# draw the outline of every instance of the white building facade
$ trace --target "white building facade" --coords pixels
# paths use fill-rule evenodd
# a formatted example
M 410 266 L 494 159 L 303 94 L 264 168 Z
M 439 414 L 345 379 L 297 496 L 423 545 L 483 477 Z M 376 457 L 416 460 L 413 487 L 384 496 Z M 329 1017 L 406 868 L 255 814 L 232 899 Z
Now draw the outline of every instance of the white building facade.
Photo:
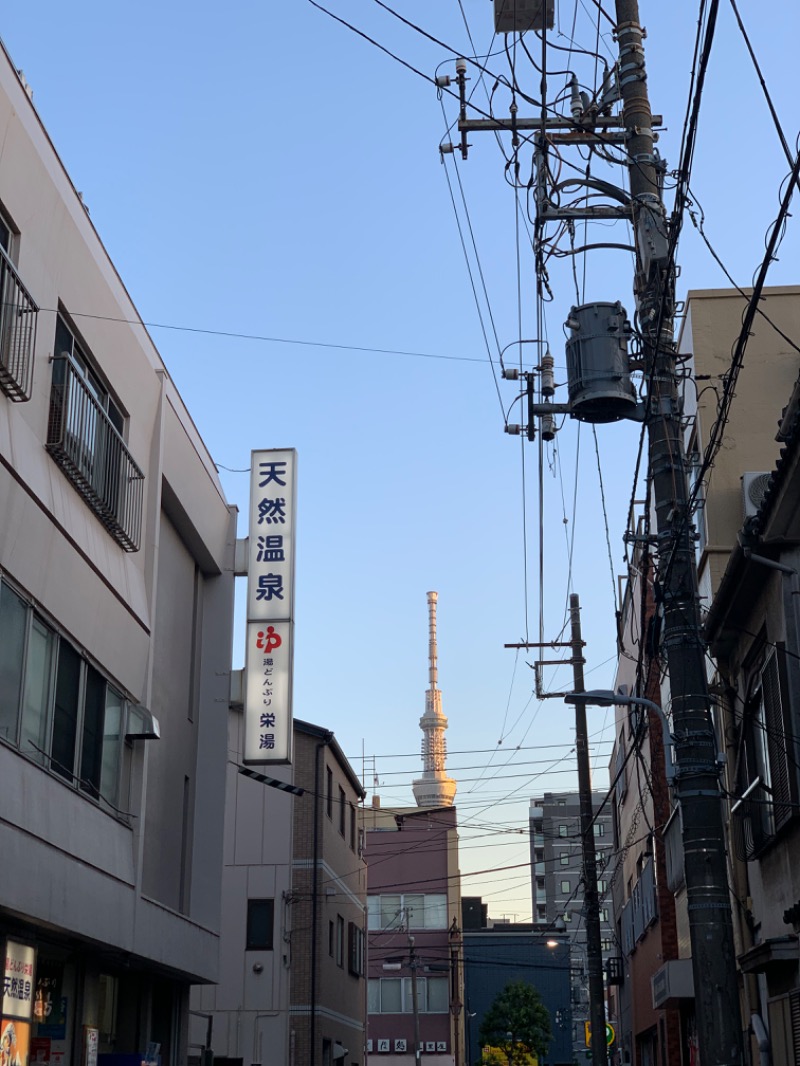
M 63 1066 L 137 1066 L 145 1058 L 174 1066 L 188 1058 L 189 984 L 217 979 L 228 691 L 232 636 L 235 511 L 225 502 L 216 469 L 43 126 L 9 56 L 0 49 L 0 248 L 0 845 L 6 873 L 0 893 L 0 931 L 20 1002 L 4 1002 L 3 1032 L 11 1025 L 18 1059 Z

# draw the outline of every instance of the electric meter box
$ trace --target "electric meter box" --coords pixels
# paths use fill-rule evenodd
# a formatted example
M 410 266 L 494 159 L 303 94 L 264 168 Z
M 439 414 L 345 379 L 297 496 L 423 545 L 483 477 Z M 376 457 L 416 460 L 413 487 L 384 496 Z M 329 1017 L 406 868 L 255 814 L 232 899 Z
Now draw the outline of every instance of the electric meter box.
M 552 29 L 554 25 L 554 0 L 494 0 L 495 33 L 502 33 L 526 32 L 530 30 L 537 30 Z
M 636 420 L 637 400 L 635 388 L 631 380 L 628 353 L 628 339 L 631 329 L 626 312 L 620 303 L 596 302 L 572 308 L 567 323 L 571 333 L 566 342 L 566 355 L 570 412 L 573 417 L 591 423 L 607 423 L 627 418 Z

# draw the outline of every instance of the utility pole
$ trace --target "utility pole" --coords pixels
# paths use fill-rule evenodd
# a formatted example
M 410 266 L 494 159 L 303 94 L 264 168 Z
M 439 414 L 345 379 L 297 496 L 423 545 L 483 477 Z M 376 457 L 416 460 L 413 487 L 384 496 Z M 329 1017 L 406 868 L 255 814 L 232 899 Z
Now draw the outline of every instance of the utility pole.
M 716 738 L 711 713 L 699 619 L 697 573 L 676 373 L 674 332 L 675 272 L 669 262 L 666 218 L 654 152 L 653 125 L 647 87 L 638 0 L 615 0 L 619 54 L 619 73 L 637 250 L 635 287 L 648 393 L 646 421 L 658 540 L 657 599 L 663 611 L 663 642 L 668 668 L 677 767 L 676 796 L 681 812 L 687 896 L 700 1059 L 703 1066 L 740 1066 L 744 1056 L 723 825 Z
M 409 936 L 409 946 L 412 993 L 412 1000 L 414 1035 L 414 1058 L 415 1066 L 421 1066 L 420 1035 L 420 1028 L 417 975 L 418 963 L 418 957 L 415 951 L 415 940 L 413 936 Z
M 594 832 L 594 818 L 585 701 L 575 701 L 576 725 L 576 749 L 580 810 L 584 891 L 584 919 L 585 923 L 591 1033 L 591 1054 L 593 1066 L 607 1066 L 606 1025 L 602 957 L 600 915 Z M 574 690 L 576 694 L 585 692 L 583 668 L 584 664 L 579 598 L 577 594 L 570 594 L 571 641 Z

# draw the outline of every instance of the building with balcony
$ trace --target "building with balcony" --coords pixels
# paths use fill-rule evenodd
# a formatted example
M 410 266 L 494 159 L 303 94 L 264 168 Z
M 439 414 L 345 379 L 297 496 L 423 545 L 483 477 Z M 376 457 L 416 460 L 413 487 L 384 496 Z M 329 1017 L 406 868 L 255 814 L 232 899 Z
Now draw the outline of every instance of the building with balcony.
M 7 956 L 3 1032 L 13 1035 L 12 1059 L 73 1066 L 92 1061 L 115 1066 L 157 1058 L 165 1066 L 187 1061 L 189 985 L 217 979 L 228 689 L 232 638 L 235 513 L 226 501 L 212 460 L 94 227 L 8 54 L 0 47 L 0 118 L 4 131 L 3 167 L 0 171 L 0 799 L 0 841 L 7 873 L 0 902 L 0 933 Z
M 798 894 L 786 862 L 793 845 L 791 806 L 774 805 L 772 794 L 758 794 L 765 780 L 754 752 L 773 734 L 776 765 L 790 765 L 778 752 L 792 750 L 791 702 L 781 672 L 781 643 L 792 628 L 780 605 L 781 571 L 745 560 L 742 523 L 759 513 L 782 443 L 791 444 L 790 415 L 785 421 L 786 438 L 776 438 L 776 428 L 797 380 L 800 358 L 791 338 L 800 336 L 800 287 L 765 288 L 759 305 L 771 321 L 757 316 L 724 431 L 723 445 L 702 483 L 696 484 L 698 509 L 695 515 L 700 606 L 715 658 L 707 665 L 717 734 L 727 757 L 725 777 L 732 912 L 736 950 L 741 966 L 742 1024 L 753 1062 L 772 1045 L 775 1062 L 797 1061 L 786 1049 L 798 966 L 781 956 L 781 937 L 797 932 L 781 918 Z M 690 1061 L 697 1049 L 691 952 L 679 812 L 665 777 L 663 740 L 658 716 L 616 708 L 616 743 L 610 766 L 615 785 L 615 839 L 622 855 L 612 881 L 617 937 L 622 950 L 624 983 L 612 992 L 619 1012 L 622 1046 L 632 1062 Z M 685 446 L 690 479 L 695 483 L 716 419 L 720 383 L 730 367 L 731 351 L 741 328 L 745 297 L 735 290 L 690 291 L 678 343 L 679 358 L 688 372 L 684 378 Z M 627 654 L 620 659 L 616 685 L 649 698 L 670 712 L 669 677 L 663 674 L 652 555 L 642 550 L 643 538 L 633 556 L 625 599 L 624 643 Z M 791 544 L 791 533 L 786 525 L 769 527 L 770 548 L 753 547 L 753 553 L 777 561 L 775 543 Z M 760 855 L 775 856 L 764 896 Z M 770 827 L 770 842 L 752 843 L 765 824 Z M 776 955 L 758 945 L 775 937 Z
M 589 1020 L 588 969 L 586 954 L 586 929 L 582 918 L 583 900 L 581 828 L 579 795 L 572 793 L 548 793 L 531 801 L 529 812 L 533 911 L 534 925 L 546 928 L 561 919 L 565 926 L 565 935 L 571 950 L 571 979 L 572 1043 L 576 1056 L 585 1053 L 585 1022 Z M 607 804 L 601 811 L 605 793 L 593 793 L 594 825 L 601 927 L 601 946 L 604 963 L 615 954 L 611 909 L 610 877 L 614 859 L 611 814 Z
M 462 1066 L 464 1051 L 463 975 L 461 961 L 461 905 L 456 808 L 383 808 L 374 805 L 364 810 L 365 849 L 368 871 L 368 1009 L 367 1062 L 372 1066 L 411 1066 L 414 1062 L 414 984 L 416 989 L 419 1036 L 426 1066 Z
M 796 383 L 775 434 L 782 452 L 767 480 L 762 501 L 746 519 L 709 611 L 705 628 L 718 669 L 721 726 L 727 743 L 726 783 L 729 796 L 733 894 L 740 905 L 734 913 L 739 967 L 742 975 L 742 1004 L 753 1056 L 768 1052 L 773 1066 L 785 1066 L 800 1061 L 800 877 L 797 860 L 800 848 L 800 527 L 797 505 L 800 489 L 800 386 Z

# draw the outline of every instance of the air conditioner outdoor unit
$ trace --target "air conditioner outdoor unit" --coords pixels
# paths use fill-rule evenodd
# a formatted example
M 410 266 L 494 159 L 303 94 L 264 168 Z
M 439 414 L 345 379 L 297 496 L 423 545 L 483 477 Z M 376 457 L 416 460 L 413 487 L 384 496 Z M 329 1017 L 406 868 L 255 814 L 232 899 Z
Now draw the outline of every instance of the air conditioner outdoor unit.
M 741 476 L 744 518 L 752 517 L 758 512 L 764 499 L 771 477 L 771 472 L 746 472 Z

